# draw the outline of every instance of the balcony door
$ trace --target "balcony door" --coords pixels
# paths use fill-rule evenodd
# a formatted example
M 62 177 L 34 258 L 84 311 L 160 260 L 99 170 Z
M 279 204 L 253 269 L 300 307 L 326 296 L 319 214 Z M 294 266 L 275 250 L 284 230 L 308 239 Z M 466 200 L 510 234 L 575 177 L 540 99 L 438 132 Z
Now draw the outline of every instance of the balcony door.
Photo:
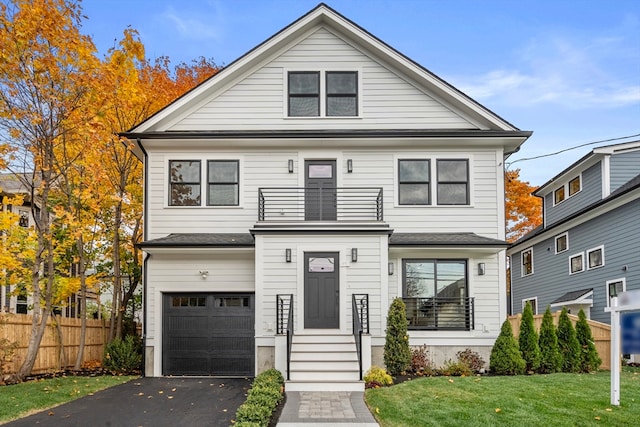
M 310 221 L 334 221 L 337 219 L 336 174 L 336 160 L 305 160 L 305 220 Z

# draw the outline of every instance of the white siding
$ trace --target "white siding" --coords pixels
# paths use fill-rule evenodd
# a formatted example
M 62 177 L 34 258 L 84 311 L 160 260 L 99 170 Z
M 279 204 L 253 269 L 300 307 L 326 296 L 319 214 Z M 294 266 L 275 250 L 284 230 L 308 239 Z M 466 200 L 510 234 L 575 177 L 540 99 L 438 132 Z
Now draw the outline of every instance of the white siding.
M 289 129 L 293 126 L 297 129 L 337 128 L 364 129 L 378 128 L 473 129 L 478 128 L 443 104 L 362 52 L 324 28 L 316 31 L 271 61 L 245 76 L 239 81 L 193 111 L 170 127 L 171 131 L 190 130 L 246 130 Z M 359 72 L 361 94 L 360 103 L 361 116 L 357 118 L 299 118 L 291 119 L 286 117 L 286 74 L 287 70 L 305 70 L 310 71 L 353 70 Z

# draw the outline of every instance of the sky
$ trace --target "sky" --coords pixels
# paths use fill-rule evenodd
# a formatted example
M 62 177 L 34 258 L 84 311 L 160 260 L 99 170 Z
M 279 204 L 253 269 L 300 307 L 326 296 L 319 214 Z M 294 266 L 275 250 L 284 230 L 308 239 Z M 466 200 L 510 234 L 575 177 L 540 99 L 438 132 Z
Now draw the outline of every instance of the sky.
M 520 169 L 520 178 L 535 186 L 542 185 L 596 146 L 640 140 L 640 0 L 325 0 L 326 4 L 522 130 L 533 131 L 533 135 L 506 164 L 509 169 Z M 82 7 L 87 19 L 83 21 L 81 32 L 91 35 L 101 56 L 121 38 L 123 30 L 130 26 L 138 31 L 149 59 L 167 55 L 173 65 L 203 57 L 211 59 L 218 65 L 229 64 L 318 5 L 317 0 L 83 0 Z M 556 152 L 566 150 L 563 154 L 531 160 L 526 159 Z M 575 149 L 570 148 L 604 140 L 612 140 Z

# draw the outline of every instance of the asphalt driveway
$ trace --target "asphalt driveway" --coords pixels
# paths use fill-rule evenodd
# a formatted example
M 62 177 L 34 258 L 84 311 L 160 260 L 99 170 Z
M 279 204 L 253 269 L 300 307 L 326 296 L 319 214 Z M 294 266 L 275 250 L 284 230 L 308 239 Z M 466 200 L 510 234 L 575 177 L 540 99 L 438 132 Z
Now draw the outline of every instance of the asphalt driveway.
M 8 427 L 30 427 L 34 426 L 55 427 L 145 427 L 174 426 L 229 426 L 237 409 L 246 400 L 246 393 L 250 387 L 252 379 L 233 379 L 167 377 L 163 378 L 141 378 L 96 393 L 4 425 Z

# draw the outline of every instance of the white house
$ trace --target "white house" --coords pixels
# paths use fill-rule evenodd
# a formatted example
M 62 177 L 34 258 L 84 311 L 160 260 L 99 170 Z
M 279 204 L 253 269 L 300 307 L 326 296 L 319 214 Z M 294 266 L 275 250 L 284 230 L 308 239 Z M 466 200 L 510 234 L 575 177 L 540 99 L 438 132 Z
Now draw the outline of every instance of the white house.
M 412 346 L 426 344 L 437 363 L 454 357 L 457 351 L 470 347 L 487 357 L 506 314 L 503 160 L 531 136 L 478 103 L 324 4 L 321 4 L 126 134 L 145 166 L 145 299 L 145 375 L 253 375 L 275 365 L 290 379 L 286 390 L 363 388 L 359 371 L 383 362 L 387 310 L 395 296 L 405 299 Z

